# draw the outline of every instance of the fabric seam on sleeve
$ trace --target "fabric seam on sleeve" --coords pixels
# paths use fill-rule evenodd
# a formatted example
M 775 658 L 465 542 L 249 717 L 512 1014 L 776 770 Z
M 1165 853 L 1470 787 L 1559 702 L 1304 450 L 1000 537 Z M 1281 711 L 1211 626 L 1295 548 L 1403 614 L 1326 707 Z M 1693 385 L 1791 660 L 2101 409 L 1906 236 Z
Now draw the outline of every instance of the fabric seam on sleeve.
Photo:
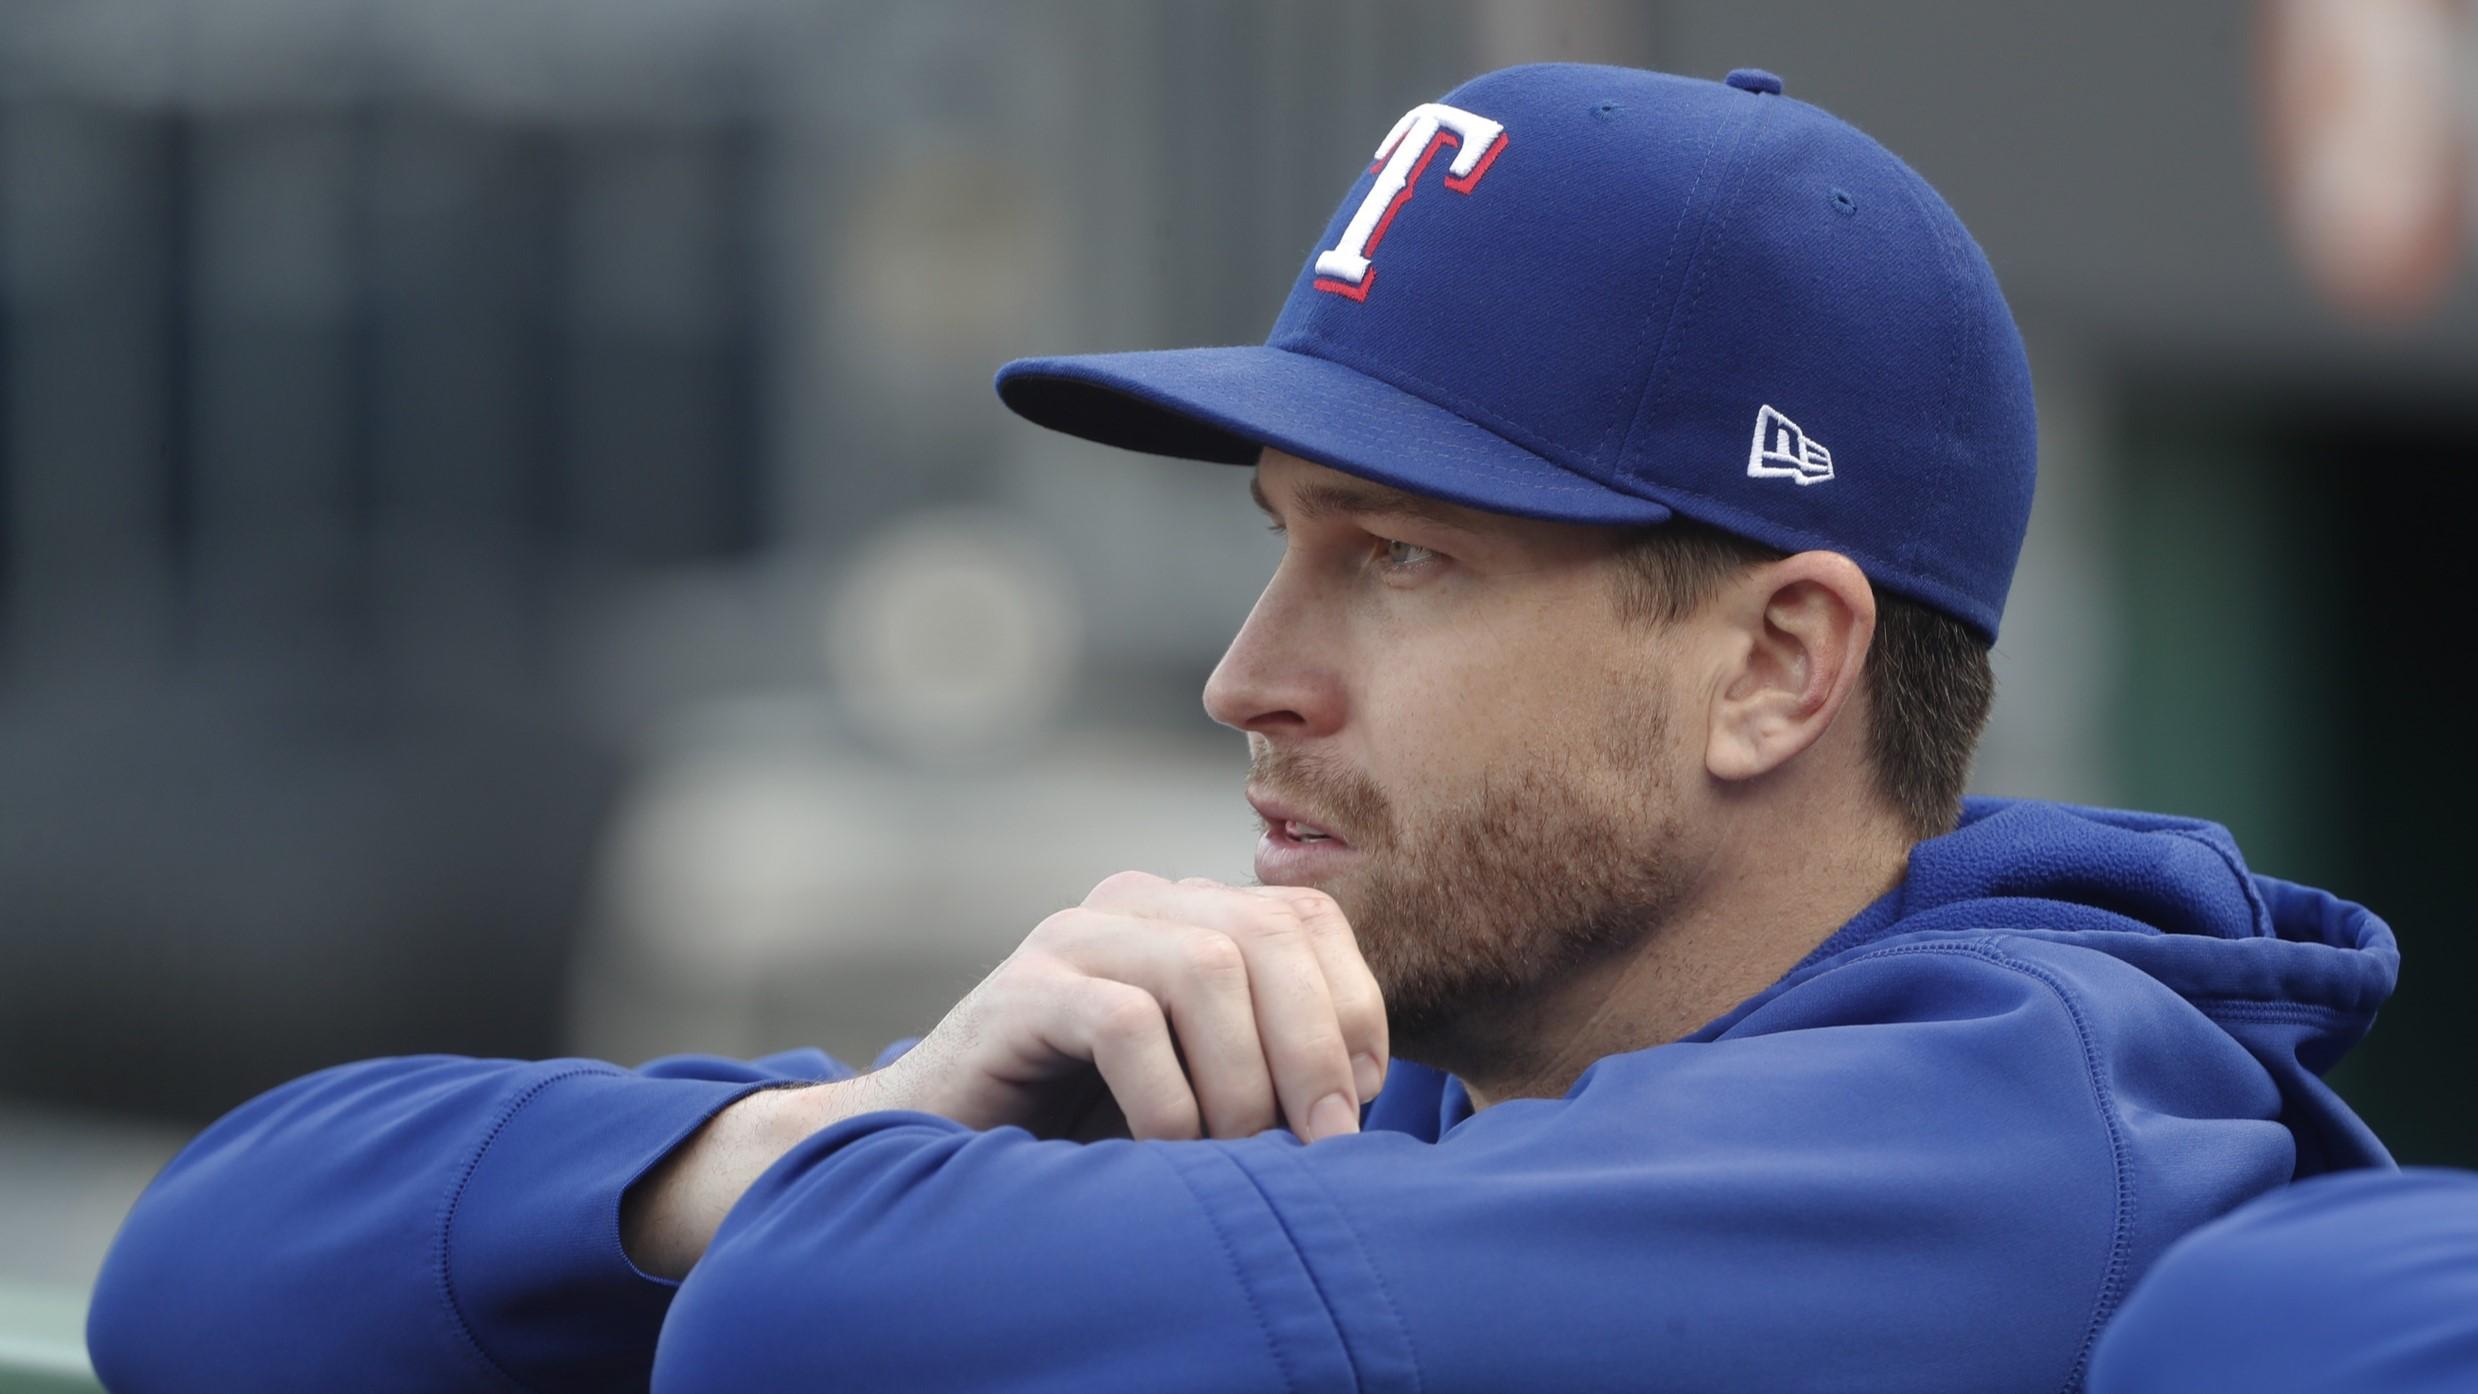
M 1241 1291 L 1268 1350 L 1283 1378 L 1285 1391 L 1298 1394 L 1297 1377 L 1272 1333 L 1252 1284 L 1238 1262 L 1235 1250 L 1213 1208 L 1181 1169 L 1163 1157 L 1163 1165 L 1173 1174 L 1195 1202 L 1214 1234 L 1235 1282 Z M 1160 1153 L 1148 1147 L 1147 1152 L 1159 1158 Z M 1254 1177 L 1248 1177 L 1250 1186 L 1255 1186 Z
M 506 1368 L 486 1349 L 463 1312 L 455 1292 L 452 1271 L 452 1236 L 454 1223 L 465 1192 L 482 1159 L 516 1115 L 549 1087 L 565 1080 L 588 1075 L 614 1075 L 618 1072 L 578 1066 L 546 1077 L 528 1086 L 503 1108 L 459 1172 L 442 1205 L 435 1248 L 439 1291 L 451 1324 L 477 1359 L 511 1388 L 532 1394 L 532 1387 Z
M 2376 1012 L 2366 1009 L 2346 1009 L 2318 1003 L 2280 1001 L 2230 996 L 2205 997 L 2198 996 L 2186 999 L 2209 1017 L 2283 1022 L 2307 1025 L 2340 1025 L 2373 1017 Z
M 1414 1394 L 1424 1394 L 1424 1367 L 1419 1357 L 1412 1331 L 1404 1320 L 1383 1273 L 1351 1221 L 1348 1213 L 1325 1180 L 1312 1168 L 1298 1164 L 1297 1168 L 1324 1195 L 1333 1209 L 1337 1224 L 1350 1238 L 1371 1276 L 1410 1358 Z M 1305 1251 L 1300 1250 L 1301 1258 L 1313 1277 L 1317 1271 Z M 1280 1219 L 1281 1213 L 1268 1194 L 1265 1201 Z M 1351 1348 L 1346 1334 L 1343 1338 L 1346 1351 Z M 1342 1325 L 1337 1316 L 1336 1325 L 1339 1333 Z M 1285 1221 L 1285 1234 L 1290 1233 Z M 1299 1248 L 1294 1238 L 1294 1249 Z
M 1424 1365 L 1418 1354 L 1414 1334 L 1408 1323 L 1404 1321 L 1383 1272 L 1349 1218 L 1348 1214 L 1323 1178 L 1310 1169 L 1303 1169 L 1333 1205 L 1339 1222 L 1366 1263 L 1411 1358 L 1414 1394 L 1424 1394 Z
M 1233 1157 L 1232 1161 L 1273 1219 L 1293 1253 L 1298 1259 L 1352 1371 L 1354 1387 L 1365 1388 L 1364 1381 L 1360 1377 L 1360 1365 L 1349 1334 L 1336 1312 L 1333 1300 L 1327 1291 L 1325 1280 L 1292 1229 L 1289 1219 L 1250 1168 Z

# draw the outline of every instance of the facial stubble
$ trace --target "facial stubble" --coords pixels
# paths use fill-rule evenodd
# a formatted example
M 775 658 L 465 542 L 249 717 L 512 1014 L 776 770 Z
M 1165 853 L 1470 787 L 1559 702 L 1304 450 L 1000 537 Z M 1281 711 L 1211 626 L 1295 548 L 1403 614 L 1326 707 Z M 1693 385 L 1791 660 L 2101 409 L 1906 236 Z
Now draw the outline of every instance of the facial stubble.
M 1651 692 L 1619 692 L 1592 736 L 1546 750 L 1522 748 L 1457 789 L 1416 806 L 1390 797 L 1369 778 L 1324 756 L 1264 746 L 1252 766 L 1250 781 L 1331 819 L 1359 853 L 1348 873 L 1321 887 L 1336 898 L 1386 999 L 1394 1054 L 1447 1067 L 1482 1057 L 1509 1064 L 1529 1047 L 1530 1008 L 1574 973 L 1642 944 L 1667 919 L 1680 894 L 1678 813 L 1661 757 L 1667 746 L 1666 715 Z

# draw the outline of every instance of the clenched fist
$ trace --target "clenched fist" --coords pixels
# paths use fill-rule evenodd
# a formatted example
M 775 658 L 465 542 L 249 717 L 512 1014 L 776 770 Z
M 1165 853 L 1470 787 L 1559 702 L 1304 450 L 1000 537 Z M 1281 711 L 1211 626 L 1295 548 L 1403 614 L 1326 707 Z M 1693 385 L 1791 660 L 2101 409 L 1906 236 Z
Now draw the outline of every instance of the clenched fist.
M 879 1106 L 922 1109 L 980 1128 L 1017 1124 L 1042 1137 L 1239 1138 L 1284 1123 L 1309 1142 L 1358 1129 L 1359 1106 L 1378 1091 L 1389 1059 L 1385 1003 L 1333 898 L 1304 887 L 1234 887 L 1198 878 L 1175 882 L 1131 870 L 1101 881 L 1079 906 L 1052 915 L 912 1049 L 874 1076 Z

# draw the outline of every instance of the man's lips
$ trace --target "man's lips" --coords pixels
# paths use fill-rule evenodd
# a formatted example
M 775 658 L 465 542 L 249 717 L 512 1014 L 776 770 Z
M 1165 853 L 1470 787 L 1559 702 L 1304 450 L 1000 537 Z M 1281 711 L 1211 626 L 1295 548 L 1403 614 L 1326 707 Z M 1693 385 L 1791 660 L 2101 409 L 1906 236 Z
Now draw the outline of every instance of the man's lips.
M 1296 841 L 1317 840 L 1317 845 L 1344 847 L 1351 845 L 1332 825 L 1294 803 L 1251 789 L 1248 793 L 1248 801 L 1264 821 L 1269 835 Z

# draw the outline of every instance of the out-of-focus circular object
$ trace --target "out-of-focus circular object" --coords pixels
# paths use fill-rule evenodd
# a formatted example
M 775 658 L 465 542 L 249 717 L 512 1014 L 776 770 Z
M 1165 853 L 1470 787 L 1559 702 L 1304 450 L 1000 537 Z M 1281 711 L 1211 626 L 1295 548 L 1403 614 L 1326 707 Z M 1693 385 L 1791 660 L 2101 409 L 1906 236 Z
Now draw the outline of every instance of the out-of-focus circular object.
M 2440 302 L 2458 269 L 2468 165 L 2459 118 L 2460 15 L 2452 0 L 2263 0 L 2260 71 L 2276 197 L 2310 275 L 2338 309 L 2367 321 L 2398 324 L 2413 320 Z
M 1081 623 L 1070 577 L 1061 559 L 1039 538 L 999 515 L 975 510 L 941 510 L 898 522 L 874 538 L 844 573 L 831 593 L 825 639 L 829 670 L 854 719 L 871 737 L 917 758 L 944 761 L 985 757 L 1023 743 L 1056 720 L 1080 663 Z

